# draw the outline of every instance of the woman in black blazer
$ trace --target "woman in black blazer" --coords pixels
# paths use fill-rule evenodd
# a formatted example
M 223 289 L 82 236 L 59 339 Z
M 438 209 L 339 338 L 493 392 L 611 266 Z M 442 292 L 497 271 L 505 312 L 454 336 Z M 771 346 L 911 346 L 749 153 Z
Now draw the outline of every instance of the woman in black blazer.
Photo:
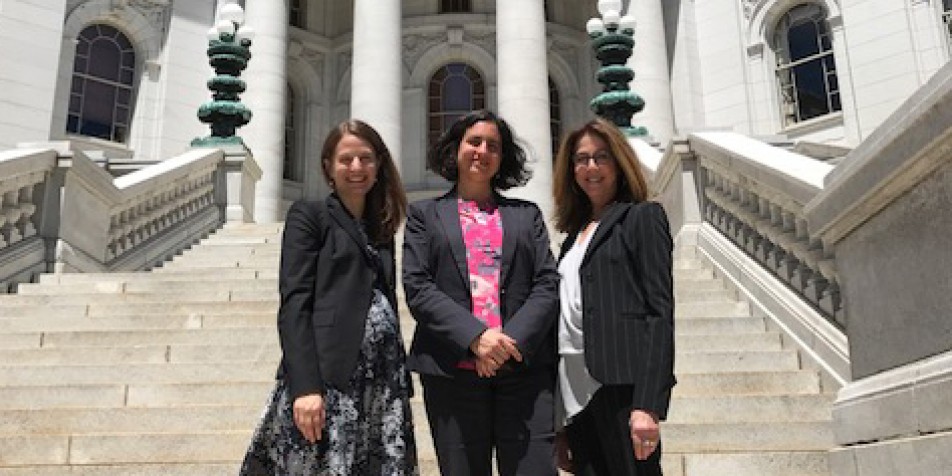
M 288 211 L 282 242 L 279 281 L 281 300 L 277 326 L 283 353 L 275 389 L 244 460 L 240 475 L 294 475 L 299 476 L 377 474 L 418 475 L 409 399 L 411 388 L 395 306 L 394 235 L 405 213 L 406 198 L 390 153 L 375 129 L 359 120 L 343 122 L 329 133 L 321 153 L 324 176 L 333 191 L 324 201 L 295 201 Z
M 673 384 L 674 342 L 672 267 L 672 241 L 666 216 L 660 204 L 647 202 L 647 184 L 636 156 L 623 134 L 611 122 L 598 118 L 567 135 L 556 158 L 554 178 L 557 229 L 568 234 L 559 258 L 561 312 L 558 327 L 560 423 L 566 425 L 558 440 L 560 466 L 581 475 L 661 475 L 659 420 L 665 420 Z
M 557 275 L 543 218 L 535 203 L 503 197 L 498 191 L 525 184 L 528 178 L 524 153 L 516 144 L 508 124 L 493 113 L 479 110 L 456 121 L 429 151 L 428 167 L 456 185 L 442 197 L 413 203 L 409 208 L 404 240 L 403 280 L 407 303 L 417 323 L 408 361 L 410 368 L 421 374 L 426 409 L 441 472 L 448 476 L 490 476 L 494 448 L 499 476 L 522 475 L 555 476 L 553 418 L 555 373 L 554 324 L 557 313 Z

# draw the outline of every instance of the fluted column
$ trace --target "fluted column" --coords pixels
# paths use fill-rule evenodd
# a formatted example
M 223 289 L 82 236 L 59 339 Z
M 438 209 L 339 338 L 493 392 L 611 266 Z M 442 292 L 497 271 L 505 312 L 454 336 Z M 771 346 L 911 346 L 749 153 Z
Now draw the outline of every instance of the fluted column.
M 635 78 L 631 83 L 631 89 L 639 94 L 645 101 L 645 107 L 642 112 L 634 115 L 632 126 L 645 126 L 650 136 L 655 140 L 666 146 L 674 132 L 674 124 L 666 39 L 665 34 L 662 0 L 630 0 L 627 13 L 635 18 L 637 22 L 634 39 L 635 43 L 633 54 L 627 64 L 635 71 Z
M 512 126 L 517 137 L 523 140 L 529 154 L 533 177 L 527 186 L 512 191 L 510 195 L 528 199 L 538 203 L 547 219 L 551 218 L 552 153 L 550 142 L 550 113 L 546 48 L 546 26 L 543 0 L 496 0 L 498 110 L 501 116 Z
M 245 24 L 253 28 L 256 34 L 251 50 L 252 57 L 242 78 L 247 82 L 247 91 L 241 98 L 253 113 L 252 120 L 240 133 L 262 171 L 262 177 L 258 183 L 255 198 L 255 222 L 278 222 L 284 219 L 282 201 L 285 107 L 287 80 L 288 15 L 287 0 L 245 0 L 246 19 Z
M 398 168 L 400 167 L 401 146 L 402 82 L 401 59 L 402 46 L 401 23 L 401 0 L 354 0 L 353 52 L 351 82 L 351 117 L 365 121 L 378 131 L 393 155 Z

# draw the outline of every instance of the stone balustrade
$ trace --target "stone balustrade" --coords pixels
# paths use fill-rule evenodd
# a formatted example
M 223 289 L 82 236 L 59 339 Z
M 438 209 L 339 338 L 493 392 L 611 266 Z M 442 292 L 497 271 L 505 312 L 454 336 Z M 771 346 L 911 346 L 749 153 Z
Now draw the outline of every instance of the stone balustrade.
M 83 149 L 68 142 L 56 142 L 0 153 L 0 291 L 10 291 L 16 283 L 34 281 L 38 273 L 145 270 L 158 265 L 227 221 L 253 221 L 254 187 L 262 173 L 246 150 L 194 149 L 175 157 L 116 178 L 87 156 Z
M 704 219 L 772 273 L 781 279 L 839 327 L 844 328 L 843 307 L 832 249 L 824 246 L 820 239 L 810 233 L 803 211 L 805 205 L 823 189 L 823 178 L 832 170 L 832 166 L 734 133 L 709 132 L 693 134 L 688 141 L 698 161 L 699 179 L 702 199 L 701 210 Z
M 46 247 L 38 235 L 41 197 L 41 191 L 56 167 L 56 154 L 50 150 L 28 149 L 0 152 L 0 291 L 6 291 L 13 283 L 31 279 L 33 275 L 45 269 L 44 256 Z

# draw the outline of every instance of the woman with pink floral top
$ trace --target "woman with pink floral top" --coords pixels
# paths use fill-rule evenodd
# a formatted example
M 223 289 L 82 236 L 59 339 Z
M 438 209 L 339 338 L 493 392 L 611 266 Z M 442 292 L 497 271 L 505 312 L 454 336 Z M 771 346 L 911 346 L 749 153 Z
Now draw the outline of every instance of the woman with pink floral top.
M 476 111 L 458 120 L 432 145 L 427 158 L 428 167 L 456 185 L 446 195 L 413 203 L 409 208 L 403 248 L 403 280 L 408 306 L 417 323 L 408 361 L 409 368 L 421 375 L 426 410 L 441 472 L 453 476 L 490 476 L 494 450 L 499 476 L 522 475 L 555 476 L 554 449 L 555 320 L 558 314 L 557 284 L 558 276 L 542 214 L 534 203 L 504 197 L 498 192 L 525 184 L 530 176 L 524 152 L 516 143 L 507 122 L 488 111 Z

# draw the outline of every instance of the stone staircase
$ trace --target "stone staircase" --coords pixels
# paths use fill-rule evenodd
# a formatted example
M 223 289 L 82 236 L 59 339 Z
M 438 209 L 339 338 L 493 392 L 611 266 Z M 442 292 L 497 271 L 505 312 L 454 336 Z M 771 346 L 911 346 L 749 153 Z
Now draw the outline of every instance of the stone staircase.
M 269 392 L 280 353 L 275 328 L 280 225 L 228 225 L 162 268 L 142 273 L 44 275 L 38 284 L 22 285 L 18 294 L 0 296 L 0 475 L 234 475 Z M 832 395 L 824 392 L 817 372 L 802 369 L 797 352 L 786 348 L 779 333 L 767 331 L 764 318 L 752 317 L 746 302 L 738 302 L 690 248 L 679 249 L 676 264 L 678 386 L 663 433 L 667 476 L 728 475 L 806 476 L 828 474 L 825 452 L 833 445 L 829 419 Z M 419 393 L 413 401 L 423 475 L 438 475 Z M 399 304 L 407 341 L 414 326 L 404 303 Z

